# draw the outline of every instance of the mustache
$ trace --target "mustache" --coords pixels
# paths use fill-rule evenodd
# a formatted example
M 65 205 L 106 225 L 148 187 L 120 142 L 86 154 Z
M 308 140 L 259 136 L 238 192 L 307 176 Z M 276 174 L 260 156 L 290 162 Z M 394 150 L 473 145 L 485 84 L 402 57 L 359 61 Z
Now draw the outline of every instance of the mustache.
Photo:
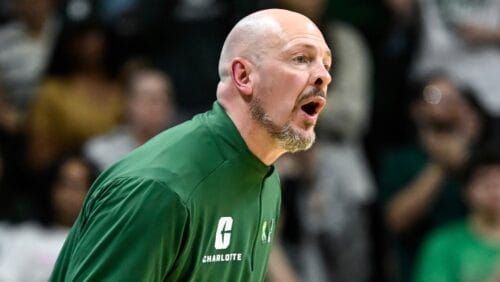
M 322 90 L 317 88 L 312 88 L 304 93 L 297 101 L 292 111 L 293 112 L 294 112 L 298 111 L 300 106 L 303 101 L 312 97 L 318 96 L 326 99 L 326 95 L 325 91 Z
M 326 99 L 326 95 L 325 91 L 322 90 L 317 88 L 312 88 L 303 94 L 300 98 L 297 104 L 299 104 L 303 101 L 312 97 L 318 96 Z

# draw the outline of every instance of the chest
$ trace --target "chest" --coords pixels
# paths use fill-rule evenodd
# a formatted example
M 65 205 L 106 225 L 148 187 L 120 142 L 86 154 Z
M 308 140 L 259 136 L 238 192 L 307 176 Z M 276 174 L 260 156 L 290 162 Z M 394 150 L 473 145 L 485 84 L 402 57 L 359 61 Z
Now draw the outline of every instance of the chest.
M 226 181 L 216 178 L 208 180 L 193 198 L 191 206 L 191 214 L 189 235 L 179 261 L 177 270 L 179 275 L 176 279 L 191 281 L 263 281 L 279 215 L 280 195 L 279 184 L 271 179 L 247 182 Z
M 480 281 L 489 281 L 495 272 L 497 265 L 500 261 L 500 250 L 496 250 L 488 247 L 477 247 L 477 245 L 470 246 L 466 245 L 459 254 L 455 257 L 457 268 L 455 272 L 457 281 L 469 282 Z

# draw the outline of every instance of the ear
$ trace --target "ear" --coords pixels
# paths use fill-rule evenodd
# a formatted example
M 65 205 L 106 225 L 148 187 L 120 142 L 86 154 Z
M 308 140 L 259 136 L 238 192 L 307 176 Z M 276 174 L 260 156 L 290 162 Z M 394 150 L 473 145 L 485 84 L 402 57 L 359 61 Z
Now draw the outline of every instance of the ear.
M 251 63 L 243 58 L 235 58 L 231 64 L 231 71 L 232 79 L 236 88 L 240 91 L 239 92 L 245 95 L 251 95 L 253 92 L 253 88 L 252 79 L 250 78 L 251 68 Z

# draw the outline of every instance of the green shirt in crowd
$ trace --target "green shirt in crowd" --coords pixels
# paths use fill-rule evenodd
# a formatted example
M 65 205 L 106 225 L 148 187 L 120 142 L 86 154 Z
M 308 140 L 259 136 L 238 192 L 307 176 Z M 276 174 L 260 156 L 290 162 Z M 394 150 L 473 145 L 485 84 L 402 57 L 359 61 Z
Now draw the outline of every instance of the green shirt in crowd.
M 492 279 L 493 275 L 500 275 L 500 243 L 487 242 L 472 231 L 470 225 L 464 221 L 451 224 L 436 230 L 424 244 L 419 260 L 414 278 L 414 282 L 480 282 L 497 281 Z
M 448 173 L 441 183 L 436 195 L 424 214 L 407 230 L 401 233 L 390 233 L 389 246 L 394 252 L 396 259 L 397 281 L 410 281 L 414 270 L 415 258 L 423 240 L 433 230 L 448 223 L 461 218 L 466 215 L 466 207 L 462 199 L 459 180 L 457 175 Z M 414 181 L 430 161 L 429 157 L 420 145 L 414 144 L 405 146 L 389 151 L 382 160 L 380 172 L 378 172 L 380 192 L 379 199 L 382 207 L 387 206 L 392 199 L 413 181 Z
M 216 101 L 211 111 L 196 116 L 191 120 L 162 133 L 124 158 L 102 174 L 92 186 L 80 214 L 63 247 L 50 281 L 264 281 L 268 260 L 278 218 L 281 196 L 278 174 L 273 166 L 266 166 L 250 152 L 239 132 L 221 106 Z

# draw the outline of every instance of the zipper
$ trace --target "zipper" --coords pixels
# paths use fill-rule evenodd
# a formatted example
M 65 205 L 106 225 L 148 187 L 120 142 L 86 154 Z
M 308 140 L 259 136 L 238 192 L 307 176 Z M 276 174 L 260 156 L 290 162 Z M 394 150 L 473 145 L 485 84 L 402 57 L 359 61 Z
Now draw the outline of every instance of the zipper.
M 261 227 L 262 217 L 262 208 L 262 200 L 265 178 L 261 181 L 260 187 L 258 209 L 259 207 L 259 217 L 256 230 L 252 249 L 251 264 L 251 271 L 254 271 L 255 267 L 255 260 L 257 248 L 257 245 L 260 239 L 259 236 Z

